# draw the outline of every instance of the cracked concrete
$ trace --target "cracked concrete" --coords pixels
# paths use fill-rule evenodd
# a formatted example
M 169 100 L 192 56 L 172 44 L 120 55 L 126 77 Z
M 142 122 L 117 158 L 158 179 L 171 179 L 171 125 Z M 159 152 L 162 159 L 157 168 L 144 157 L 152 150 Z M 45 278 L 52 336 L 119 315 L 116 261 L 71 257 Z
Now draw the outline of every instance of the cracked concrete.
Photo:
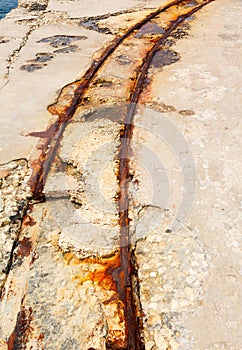
M 0 192 L 1 196 L 0 203 L 0 223 L 1 231 L 0 242 L 1 240 L 0 249 L 0 293 L 5 282 L 6 277 L 11 267 L 13 250 L 18 239 L 21 228 L 21 223 L 26 211 L 28 198 L 30 194 L 29 188 L 27 183 L 30 174 L 27 162 L 25 159 L 20 159 L 0 166 Z
M 241 88 L 241 75 L 238 70 L 241 65 L 241 48 L 238 43 L 241 38 L 241 24 L 235 18 L 241 4 L 237 1 L 231 1 L 228 12 L 225 1 L 215 3 L 198 15 L 199 19 L 191 28 L 188 38 L 177 42 L 175 49 L 181 57 L 180 61 L 159 71 L 150 69 L 150 74 L 154 77 L 150 93 L 154 102 L 174 106 L 174 110 L 165 114 L 183 134 L 189 145 L 196 165 L 198 183 L 191 213 L 186 220 L 186 224 L 192 229 L 200 246 L 196 253 L 189 253 L 190 257 L 202 257 L 200 249 L 207 251 L 209 259 L 202 268 L 204 260 L 195 264 L 190 261 L 189 266 L 200 266 L 206 275 L 201 278 L 202 294 L 201 305 L 190 309 L 184 304 L 184 311 L 176 296 L 175 301 L 175 309 L 171 306 L 159 318 L 161 332 L 157 339 L 159 349 L 164 349 L 170 344 L 171 348 L 193 349 L 239 349 L 242 341 L 237 331 L 241 326 L 237 311 L 240 306 L 241 273 L 240 258 L 239 210 L 241 197 L 241 183 L 238 177 L 240 166 L 240 157 L 238 148 L 240 143 L 241 128 L 238 116 L 241 114 L 241 100 L 238 93 Z M 148 273 L 154 271 L 153 281 L 148 288 L 149 293 L 153 293 L 152 286 L 157 282 L 162 289 L 171 283 L 172 277 L 169 278 L 166 270 L 161 274 L 168 279 L 161 283 L 157 269 L 159 258 L 155 256 L 153 265 L 148 263 L 147 275 L 141 284 L 141 291 L 151 278 Z M 173 335 L 166 333 L 163 321 L 164 314 L 168 315 L 180 309 L 179 315 L 175 316 L 176 321 L 180 319 L 180 326 L 176 322 Z M 140 265 L 140 273 L 143 274 L 144 264 L 152 250 L 151 258 L 154 258 L 158 237 L 153 247 L 142 246 L 140 254 L 143 258 Z M 154 309 L 148 307 L 146 314 L 148 318 L 146 328 L 150 330 L 149 317 L 157 314 L 154 302 Z M 170 243 L 172 248 L 170 270 L 176 259 L 174 255 L 179 254 L 174 243 Z M 200 275 L 196 272 L 189 284 L 189 292 L 194 293 L 192 279 L 197 283 Z M 169 254 L 163 254 L 161 268 L 165 270 L 164 259 L 169 259 Z M 167 157 L 163 151 L 161 159 L 165 162 Z M 165 303 L 158 302 L 160 312 Z M 206 17 L 211 9 L 214 17 Z M 186 289 L 184 285 L 182 296 L 186 296 Z M 185 274 L 189 278 L 189 270 L 187 266 Z M 180 249 L 186 240 L 185 237 L 180 244 Z M 180 328 L 178 337 L 174 331 Z M 173 204 L 179 203 L 176 196 Z M 170 287 L 172 291 L 179 290 L 175 287 Z M 144 142 L 148 143 L 149 139 L 147 135 Z M 172 276 L 178 276 L 177 273 L 171 272 Z M 180 235 L 177 231 L 176 242 Z M 174 175 L 168 178 L 177 179 Z M 192 302 L 191 294 L 188 299 Z M 191 113 L 184 113 L 187 109 Z M 153 295 L 157 298 L 158 292 Z M 141 157 L 140 162 L 145 161 Z M 172 188 L 176 188 L 175 182 Z
M 117 250 L 119 243 L 119 235 L 118 214 L 115 200 L 115 196 L 118 191 L 118 184 L 116 178 L 116 169 L 115 157 L 119 144 L 119 138 L 120 128 L 119 124 L 104 119 L 100 121 L 91 121 L 84 123 L 75 123 L 68 126 L 65 131 L 59 154 L 61 160 L 65 165 L 63 171 L 54 172 L 49 176 L 44 191 L 48 205 L 55 218 L 57 225 L 62 228 L 61 239 L 61 248 L 65 251 L 72 251 L 80 258 L 85 258 L 91 256 L 103 256 L 113 254 Z M 59 196 L 65 195 L 67 198 L 60 200 L 53 200 Z M 63 205 L 66 209 L 66 215 L 63 216 Z
M 19 47 L 12 52 L 7 59 L 8 64 L 6 66 L 6 73 L 4 76 L 5 82 L 4 86 L 8 84 L 9 80 L 10 70 L 13 69 L 14 64 L 18 57 L 21 53 L 21 51 L 26 44 L 29 38 L 29 37 L 33 31 L 39 25 L 37 24 L 33 25 L 35 26 L 30 26 L 30 27 L 23 38 L 19 45 Z
M 1 306 L 1 336 L 6 339 L 10 337 L 16 322 L 17 315 L 22 297 L 26 295 L 24 304 L 26 309 L 33 308 L 33 313 L 31 323 L 32 330 L 28 339 L 28 346 L 32 346 L 36 349 L 46 348 L 51 349 L 63 349 L 68 346 L 73 349 L 79 348 L 86 343 L 87 348 L 95 346 L 99 349 L 104 349 L 105 325 L 101 303 L 96 288 L 91 281 L 81 282 L 82 277 L 89 272 L 88 263 L 78 264 L 78 260 L 62 253 L 59 249 L 57 243 L 59 231 L 56 227 L 56 222 L 52 219 L 46 206 L 40 205 L 31 215 L 34 220 L 39 223 L 37 227 L 23 228 L 22 237 L 33 237 L 38 244 L 35 253 L 38 258 L 35 262 L 33 270 L 31 266 L 31 256 L 26 256 L 20 266 L 16 265 L 9 276 Z M 53 284 L 53 290 L 49 291 L 49 284 Z M 8 323 L 2 322 L 8 318 Z M 39 336 L 44 333 L 44 338 Z M 60 322 L 60 315 L 63 320 Z M 84 319 L 83 314 L 87 315 Z
M 126 92 L 125 81 L 137 66 L 135 46 L 139 50 L 141 60 L 143 47 L 136 36 L 133 46 L 126 43 L 112 57 L 92 84 L 85 105 L 81 105 L 66 129 L 44 190 L 47 202 L 26 206 L 31 199 L 28 183 L 31 161 L 38 156 L 39 139 L 28 136 L 29 132 L 42 131 L 57 118 L 47 111 L 47 106 L 53 103 L 62 87 L 81 77 L 94 57 L 99 57 L 100 51 L 114 36 L 129 27 L 149 10 L 161 5 L 162 1 L 104 1 L 101 8 L 98 1 L 94 1 L 92 7 L 84 1 L 24 1 L 0 23 L 1 88 L 0 93 L 2 139 L 1 144 L 0 191 L 1 239 L 0 286 L 2 293 L 0 304 L 0 349 L 9 349 L 13 343 L 21 348 L 23 341 L 25 349 L 106 349 L 106 345 L 118 341 L 121 349 L 124 341 L 124 319 L 122 303 L 118 298 L 110 271 L 117 266 L 116 254 L 119 234 L 118 211 L 115 201 L 118 190 L 116 175 L 121 117 L 124 112 Z M 145 350 L 239 350 L 241 346 L 240 330 L 241 284 L 239 217 L 241 184 L 239 178 L 240 110 L 241 29 L 240 19 L 237 15 L 241 7 L 239 0 L 219 0 L 202 10 L 191 24 L 177 33 L 181 40 L 175 41 L 171 37 L 168 51 L 158 53 L 149 70 L 146 89 L 141 98 L 135 118 L 135 127 L 132 141 L 131 178 L 129 187 L 131 206 L 130 210 L 132 241 L 138 272 L 145 344 Z M 79 26 L 83 19 L 97 16 L 95 23 L 101 32 Z M 15 323 L 22 319 L 24 326 L 16 335 Z M 148 42 L 151 34 L 143 32 Z
M 16 45 L 14 49 L 10 54 L 10 47 L 14 47 L 12 41 L 1 46 L 3 59 L 6 54 L 5 61 L 9 57 L 14 57 L 14 63 L 9 71 L 9 82 L 7 86 L 3 86 L 1 90 L 0 100 L 1 104 L 1 112 L 4 118 L 1 118 L 1 127 L 3 131 L 0 145 L 1 151 L 0 160 L 1 164 L 16 158 L 30 158 L 31 154 L 35 147 L 36 139 L 32 137 L 27 136 L 28 132 L 37 131 L 45 129 L 50 120 L 50 115 L 45 108 L 54 101 L 56 96 L 56 91 L 66 84 L 75 79 L 83 73 L 90 62 L 94 51 L 100 49 L 111 38 L 103 34 L 95 33 L 91 35 L 89 31 L 81 28 L 77 25 L 65 24 L 49 24 L 49 18 L 45 25 L 45 15 L 42 20 L 36 20 L 40 22 L 31 33 L 31 35 L 25 35 L 31 31 L 26 25 L 13 24 L 10 28 L 11 35 L 14 36 L 14 32 L 20 32 L 24 26 L 23 36 L 19 41 L 17 50 Z M 37 42 L 49 36 L 49 32 L 55 35 L 70 35 L 87 37 L 87 39 L 74 42 L 78 49 L 67 54 L 61 52 L 53 53 L 56 49 L 50 46 L 48 42 Z M 42 52 L 54 55 L 53 59 L 46 64 L 42 70 L 37 70 L 30 72 L 19 68 L 24 66 L 37 54 Z M 6 84 L 5 76 L 8 63 L 3 66 L 2 77 L 3 85 Z M 6 19 L 0 25 L 0 32 L 6 33 Z M 16 114 L 17 106 L 21 106 L 24 101 L 28 101 L 24 108 L 18 109 L 18 121 L 16 121 Z M 22 48 L 20 57 L 17 53 L 23 42 L 25 42 L 24 38 L 28 38 L 27 43 Z M 19 92 L 23 84 L 31 89 L 26 89 L 20 94 Z M 15 147 L 13 148 L 12 143 L 13 137 L 15 140 Z M 79 61 L 80 52 L 83 57 Z M 34 80 L 32 74 L 36 74 Z M 56 77 L 52 80 L 48 77 Z M 60 69 L 56 69 L 60 64 Z M 36 110 L 35 106 L 39 106 Z

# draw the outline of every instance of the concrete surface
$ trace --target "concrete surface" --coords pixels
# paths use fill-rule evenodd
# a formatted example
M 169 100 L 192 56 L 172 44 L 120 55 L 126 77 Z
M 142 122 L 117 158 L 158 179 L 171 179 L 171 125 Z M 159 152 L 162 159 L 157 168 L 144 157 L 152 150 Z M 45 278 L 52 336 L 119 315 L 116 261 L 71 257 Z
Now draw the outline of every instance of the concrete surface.
M 0 288 L 2 295 L 0 301 L 0 349 L 10 349 L 16 323 L 22 319 L 24 326 L 15 342 L 20 347 L 23 342 L 26 349 L 106 349 L 105 343 L 124 342 L 124 315 L 108 270 L 117 264 L 115 252 L 119 243 L 118 211 L 115 200 L 118 190 L 117 173 L 117 152 L 119 145 L 120 123 L 133 70 L 138 67 L 149 40 L 126 42 L 104 66 L 92 86 L 85 106 L 80 106 L 66 130 L 58 152 L 58 160 L 52 168 L 44 190 L 47 202 L 34 204 L 26 213 L 30 193 L 28 181 L 31 172 L 30 162 L 38 153 L 36 149 L 38 138 L 27 136 L 29 132 L 44 130 L 56 117 L 47 112 L 47 107 L 55 101 L 61 88 L 82 76 L 94 57 L 98 57 L 103 47 L 120 33 L 165 1 L 103 1 L 94 0 L 91 5 L 83 0 L 67 1 L 23 0 L 0 24 L 0 75 L 1 145 L 0 171 L 1 211 Z M 241 330 L 241 264 L 240 236 L 241 184 L 240 176 L 241 102 L 241 23 L 240 18 L 241 2 L 237 0 L 218 0 L 206 7 L 191 20 L 180 36 L 165 53 L 158 52 L 149 70 L 147 87 L 141 98 L 135 117 L 131 164 L 132 180 L 129 187 L 131 202 L 130 208 L 132 241 L 138 268 L 145 346 L 145 350 L 240 350 L 242 346 Z M 96 22 L 94 28 L 85 26 L 87 20 Z

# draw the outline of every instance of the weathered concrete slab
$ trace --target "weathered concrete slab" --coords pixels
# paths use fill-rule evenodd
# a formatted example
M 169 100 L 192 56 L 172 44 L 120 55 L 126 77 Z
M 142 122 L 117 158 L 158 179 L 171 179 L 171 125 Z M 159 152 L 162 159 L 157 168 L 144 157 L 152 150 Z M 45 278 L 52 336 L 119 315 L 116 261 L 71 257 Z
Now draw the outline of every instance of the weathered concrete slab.
M 0 22 L 1 89 L 0 93 L 2 141 L 1 163 L 0 175 L 1 259 L 0 287 L 2 291 L 0 303 L 0 349 L 7 349 L 25 344 L 26 349 L 104 349 L 114 344 L 123 350 L 125 334 L 123 305 L 117 294 L 117 288 L 112 272 L 119 266 L 115 252 L 119 245 L 119 219 L 117 201 L 118 187 L 117 172 L 121 127 L 120 122 L 128 94 L 127 80 L 144 56 L 144 49 L 150 38 L 140 44 L 138 39 L 118 50 L 103 68 L 88 92 L 86 105 L 81 105 L 66 129 L 44 189 L 45 203 L 28 203 L 31 194 L 27 183 L 30 175 L 29 161 L 39 139 L 27 136 L 28 132 L 43 131 L 56 117 L 47 113 L 47 106 L 55 101 L 58 93 L 63 86 L 82 76 L 93 57 L 99 57 L 100 51 L 116 34 L 132 25 L 151 8 L 159 6 L 166 1 L 147 1 L 105 2 L 93 1 L 93 6 L 84 1 L 41 1 L 36 8 L 36 0 L 22 0 L 20 9 L 15 10 Z M 129 191 L 130 199 L 131 238 L 139 287 L 136 291 L 140 302 L 145 344 L 146 349 L 239 350 L 241 283 L 239 217 L 241 184 L 239 180 L 240 168 L 240 125 L 241 103 L 239 94 L 241 87 L 241 24 L 238 15 L 241 5 L 239 0 L 214 2 L 197 14 L 196 18 L 174 35 L 182 40 L 175 42 L 170 38 L 171 47 L 157 53 L 150 67 L 146 87 L 137 110 L 133 135 Z M 85 29 L 81 20 L 89 16 L 97 16 L 96 28 Z
M 76 264 L 73 256 L 64 255 L 58 248 L 58 239 L 59 231 L 56 227 L 56 222 L 51 217 L 46 206 L 39 206 L 30 216 L 35 223 L 31 228 L 23 227 L 20 240 L 29 239 L 30 244 L 33 254 L 24 250 L 24 255 L 19 252 L 19 263 L 17 259 L 6 282 L 4 295 L 1 302 L 1 337 L 7 341 L 13 335 L 19 311 L 21 306 L 23 315 L 19 322 L 24 322 L 25 327 L 19 334 L 20 338 L 15 339 L 15 344 L 21 344 L 26 341 L 28 348 L 32 346 L 36 349 L 46 348 L 50 349 L 81 348 L 82 344 L 86 344 L 87 348 L 92 347 L 104 349 L 106 330 L 105 320 L 100 300 L 91 281 L 85 282 L 85 277 L 90 271 L 88 262 L 82 264 L 76 259 Z M 23 296 L 25 300 L 23 306 L 22 301 Z
M 188 37 L 179 41 L 172 48 L 181 56 L 179 61 L 158 71 L 152 68 L 150 74 L 154 80 L 151 86 L 150 95 L 144 95 L 144 101 L 151 98 L 149 105 L 158 110 L 162 110 L 160 129 L 167 117 L 182 134 L 190 148 L 196 165 L 197 177 L 197 186 L 191 212 L 185 221 L 188 237 L 183 236 L 183 232 L 169 232 L 171 226 L 167 223 L 167 231 L 163 228 L 137 244 L 137 252 L 140 269 L 142 303 L 147 320 L 145 327 L 147 339 L 151 338 L 150 349 L 155 344 L 160 349 L 239 349 L 242 343 L 237 331 L 241 326 L 239 314 L 241 294 L 240 236 L 239 232 L 240 222 L 239 215 L 241 196 L 241 182 L 238 176 L 241 165 L 239 147 L 241 135 L 240 117 L 241 113 L 241 100 L 239 92 L 241 88 L 241 24 L 237 14 L 242 4 L 238 1 L 229 2 L 221 1 L 214 3 L 196 16 L 200 19 L 193 24 Z M 164 136 L 156 132 L 157 128 L 146 118 L 143 122 L 142 117 L 145 113 L 141 110 L 136 122 L 138 126 L 134 144 L 141 141 L 148 147 L 149 153 L 155 152 L 160 162 L 167 163 L 166 152 L 175 148 L 171 146 L 174 133 Z M 172 185 L 170 202 L 174 194 L 172 189 L 176 190 L 173 210 L 177 208 L 179 194 L 179 168 L 169 173 L 169 165 L 167 171 L 169 180 Z M 140 188 L 147 187 L 146 194 L 151 195 L 142 198 L 144 206 L 152 203 L 153 184 L 144 183 L 145 176 L 137 169 L 137 181 L 141 182 Z M 155 223 L 159 214 L 148 217 L 148 223 L 143 217 L 141 227 L 149 228 L 151 219 Z M 144 157 L 137 146 L 137 165 L 145 164 Z M 189 241 L 197 245 L 194 252 L 189 250 Z M 181 256 L 181 252 L 188 254 L 190 261 Z M 139 233 L 143 238 L 146 230 L 139 229 Z M 170 298 L 172 293 L 178 293 L 172 302 Z M 187 265 L 181 278 L 182 269 L 181 264 Z M 150 169 L 146 167 L 143 173 L 150 174 Z M 164 147 L 164 151 L 160 148 L 157 138 Z M 163 251 L 168 246 L 171 251 Z M 195 297 L 199 289 L 200 296 Z M 166 111 L 164 106 L 171 106 Z M 153 331 L 153 339 L 149 333 Z
M 79 2 L 77 7 L 77 1 L 70 4 L 68 1 L 62 1 L 61 3 L 57 0 L 50 0 L 49 2 L 48 9 L 51 10 L 63 11 L 67 12 L 70 17 L 90 17 L 103 15 L 137 8 L 141 8 L 147 5 L 147 1 L 131 0 L 124 0 L 126 1 L 119 0 L 115 1 L 105 0 L 101 3 L 97 1 L 92 4 L 92 6 L 88 3 L 84 1 Z M 161 1 L 158 6 L 162 5 L 162 2 L 165 3 L 165 1 Z
M 66 165 L 62 172 L 53 173 L 49 176 L 44 191 L 49 209 L 52 213 L 53 217 L 56 221 L 56 225 L 60 227 L 62 231 L 61 236 L 61 246 L 64 251 L 72 251 L 81 258 L 86 258 L 90 256 L 107 256 L 112 254 L 118 249 L 119 243 L 119 219 L 115 197 L 118 190 L 118 183 L 116 177 L 116 167 L 115 158 L 119 144 L 120 125 L 107 119 L 83 122 L 70 124 L 65 131 L 60 149 L 59 156 L 62 162 Z
M 19 24 L 21 19 L 16 14 L 16 20 L 10 20 L 10 29 L 6 30 L 7 19 L 0 22 L 0 33 L 10 41 L 0 45 L 2 61 L 1 67 L 2 71 L 1 76 L 2 86 L 0 95 L 1 111 L 1 126 L 2 130 L 0 164 L 18 158 L 30 158 L 36 144 L 36 138 L 27 136 L 30 131 L 44 131 L 53 119 L 47 110 L 48 105 L 54 102 L 59 89 L 66 84 L 75 80 L 85 72 L 92 59 L 92 55 L 110 40 L 111 36 L 83 29 L 76 23 L 69 22 L 67 17 L 63 18 L 57 14 L 45 13 L 35 19 L 23 20 L 24 24 Z M 48 38 L 53 37 L 52 43 Z

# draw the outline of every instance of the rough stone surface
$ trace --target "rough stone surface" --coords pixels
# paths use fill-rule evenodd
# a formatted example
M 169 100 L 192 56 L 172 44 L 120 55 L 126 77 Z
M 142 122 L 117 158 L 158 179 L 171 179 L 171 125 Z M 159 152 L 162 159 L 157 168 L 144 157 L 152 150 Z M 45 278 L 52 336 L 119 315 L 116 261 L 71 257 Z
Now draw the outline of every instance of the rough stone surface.
M 238 117 L 241 113 L 241 101 L 239 94 L 241 87 L 241 75 L 239 71 L 241 64 L 241 25 L 239 20 L 234 20 L 241 5 L 238 1 L 231 1 L 228 10 L 226 1 L 214 3 L 197 16 L 199 20 L 193 24 L 188 38 L 178 41 L 174 48 L 180 55 L 180 61 L 159 71 L 150 69 L 150 77 L 154 77 L 149 96 L 144 94 L 144 102 L 152 96 L 151 103 L 147 104 L 161 112 L 161 122 L 168 117 L 176 128 L 181 131 L 190 147 L 195 162 L 197 174 L 197 188 L 190 215 L 186 219 L 187 233 L 178 231 L 168 233 L 163 229 L 156 228 L 156 232 L 137 244 L 137 255 L 140 262 L 141 296 L 147 320 L 145 324 L 145 333 L 148 340 L 153 333 L 152 340 L 159 349 L 240 349 L 242 340 L 238 334 L 241 323 L 237 310 L 241 308 L 241 281 L 239 215 L 241 199 L 241 182 L 238 176 L 241 167 L 239 150 L 241 127 Z M 136 141 L 142 141 L 151 150 L 156 149 L 156 155 L 164 164 L 169 177 L 173 181 L 168 203 L 176 210 L 179 202 L 179 176 L 183 173 L 174 167 L 172 173 L 172 157 L 166 157 L 171 148 L 173 135 L 165 139 L 149 133 L 149 120 L 146 125 L 140 116 L 137 116 L 137 123 L 141 130 L 137 132 Z M 154 204 L 148 194 L 154 190 L 146 180 L 148 175 L 137 166 L 137 179 L 143 189 L 145 183 L 147 190 L 141 201 L 143 205 Z M 139 149 L 137 164 L 146 164 Z M 142 229 L 138 236 L 144 237 L 146 231 Z M 158 215 L 153 215 L 152 219 L 156 222 Z M 177 294 L 172 301 L 171 292 Z M 165 110 L 164 105 L 173 107 Z M 211 10 L 214 16 L 208 16 Z M 151 225 L 146 223 L 147 229 Z M 144 218 L 141 227 L 145 224 Z
M 1 62 L 0 77 L 1 90 L 0 98 L 2 118 L 1 123 L 2 134 L 0 146 L 1 150 L 0 161 L 2 163 L 19 158 L 36 158 L 33 154 L 37 139 L 28 135 L 29 132 L 44 130 L 53 118 L 47 110 L 47 106 L 55 101 L 59 89 L 68 83 L 75 80 L 84 73 L 91 61 L 93 53 L 101 48 L 112 36 L 90 31 L 81 28 L 77 22 L 72 23 L 69 18 L 55 12 L 43 12 L 39 15 L 31 18 L 23 14 L 8 20 L 6 19 L 0 22 L 0 35 L 7 35 L 9 42 L 0 45 L 0 58 Z M 71 43 L 69 38 L 76 38 Z M 60 36 L 58 42 L 56 36 Z M 27 102 L 23 107 L 23 101 Z M 55 41 L 51 42 L 50 37 Z M 15 141 L 13 146 L 13 138 Z
M 26 159 L 15 161 L 13 161 L 4 165 L 0 165 L 0 226 L 1 230 L 0 241 L 0 291 L 3 285 L 6 275 L 10 267 L 11 257 L 14 242 L 18 239 L 18 235 L 21 227 L 21 221 L 25 214 L 27 206 L 27 202 L 30 192 L 28 185 L 28 181 L 30 173 Z
M 38 158 L 40 141 L 27 133 L 43 130 L 57 119 L 46 110 L 54 102 L 61 88 L 81 77 L 93 59 L 100 56 L 101 50 L 115 35 L 127 29 L 152 9 L 162 5 L 167 1 L 102 1 L 87 2 L 82 0 L 67 1 L 21 0 L 18 7 L 0 21 L 0 101 L 1 115 L 0 218 L 1 222 L 0 245 L 0 349 L 21 348 L 23 342 L 26 349 L 89 349 L 104 350 L 108 344 L 117 343 L 122 349 L 125 336 L 123 306 L 119 298 L 111 273 L 118 265 L 116 252 L 119 242 L 118 209 L 116 199 L 118 191 L 117 174 L 117 157 L 122 118 L 134 71 L 139 65 L 154 33 L 160 29 L 153 25 L 136 34 L 132 43 L 126 41 L 106 63 L 92 84 L 86 98 L 66 128 L 44 190 L 46 202 L 30 204 L 31 196 L 28 185 L 31 160 Z M 136 260 L 145 345 L 145 350 L 239 350 L 241 346 L 240 330 L 241 284 L 239 213 L 241 207 L 240 156 L 241 72 L 241 23 L 238 14 L 241 8 L 240 0 L 219 0 L 206 7 L 170 38 L 165 50 L 158 52 L 152 63 L 134 120 L 135 124 L 132 142 L 130 193 L 131 240 Z M 63 92 L 65 103 L 71 94 L 67 87 Z
M 53 173 L 49 177 L 45 187 L 46 198 L 57 224 L 62 228 L 60 240 L 60 245 L 64 251 L 72 250 L 81 258 L 96 255 L 100 256 L 109 255 L 117 250 L 119 242 L 119 236 L 118 213 L 115 198 L 118 191 L 118 185 L 116 177 L 116 166 L 115 159 L 119 142 L 120 125 L 103 118 L 101 121 L 83 122 L 70 124 L 65 131 L 59 155 L 62 162 L 66 165 L 63 172 Z M 62 198 L 65 194 L 65 199 Z
M 208 274 L 209 260 L 209 254 L 198 239 L 197 234 L 183 224 L 176 232 L 170 229 L 174 223 L 175 217 L 168 209 L 164 211 L 156 207 L 146 207 L 140 215 L 140 219 L 136 227 L 137 237 L 141 236 L 141 231 L 146 227 L 146 234 L 142 232 L 142 239 L 138 240 L 136 247 L 136 255 L 139 268 L 139 276 L 141 283 L 140 295 L 142 306 L 144 313 L 144 332 L 146 341 L 151 342 L 156 345 L 158 349 L 167 349 L 170 345 L 172 349 L 177 349 L 182 345 L 185 350 L 186 346 L 186 335 L 183 326 L 183 315 L 199 308 L 202 302 L 203 288 L 203 282 L 206 278 Z M 156 222 L 154 229 L 149 229 L 151 220 Z
M 152 3 L 152 1 L 127 0 L 116 0 L 118 1 L 104 0 L 101 5 L 99 1 L 93 2 L 92 6 L 87 2 L 78 0 L 70 2 L 66 0 L 65 1 L 53 0 L 49 0 L 48 10 L 55 10 L 60 11 L 67 12 L 70 17 L 88 17 L 99 16 L 114 13 L 119 13 L 128 9 L 128 10 L 136 8 L 141 8 L 148 3 Z M 160 1 L 159 6 L 166 1 Z
M 132 13 L 132 12 L 127 15 L 127 13 L 121 14 L 119 16 L 119 21 L 117 22 L 116 16 L 110 16 L 107 18 L 97 21 L 97 27 L 101 30 L 105 30 L 112 33 L 113 34 L 118 34 L 123 32 L 128 29 L 133 25 L 138 22 L 138 18 L 147 16 L 150 12 L 150 10 L 140 10 Z
M 27 348 L 42 349 L 63 349 L 67 347 L 71 349 L 82 348 L 84 343 L 86 349 L 92 348 L 105 349 L 105 343 L 108 333 L 111 340 L 117 336 L 122 337 L 123 326 L 120 329 L 120 313 L 115 298 L 115 291 L 112 290 L 110 278 L 98 278 L 105 270 L 104 261 L 86 260 L 79 260 L 72 251 L 64 252 L 61 248 L 60 239 L 61 229 L 57 227 L 55 218 L 47 203 L 39 204 L 30 215 L 35 224 L 30 228 L 26 224 L 22 227 L 20 242 L 27 238 L 31 239 L 31 255 L 26 254 L 16 260 L 6 282 L 3 297 L 0 303 L 1 315 L 0 321 L 1 327 L 1 337 L 7 341 L 13 331 L 16 321 L 19 308 L 24 295 L 24 302 L 22 306 L 26 310 L 31 310 L 31 318 L 25 336 L 27 340 Z M 18 247 L 14 256 L 18 256 Z M 9 322 L 3 322 L 7 318 Z
M 48 4 L 49 0 L 18 0 L 18 6 L 21 7 L 26 8 L 30 11 L 36 11 L 45 10 Z

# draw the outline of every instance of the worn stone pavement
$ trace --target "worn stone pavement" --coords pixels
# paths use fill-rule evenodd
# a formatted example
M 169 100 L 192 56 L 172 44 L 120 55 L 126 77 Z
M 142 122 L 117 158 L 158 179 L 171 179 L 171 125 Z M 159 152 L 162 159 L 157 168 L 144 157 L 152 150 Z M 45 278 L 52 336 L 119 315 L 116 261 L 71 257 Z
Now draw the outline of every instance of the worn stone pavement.
M 105 303 L 116 296 L 111 283 L 99 283 L 97 276 L 105 272 L 105 256 L 113 255 L 118 246 L 118 216 L 115 200 L 117 188 L 115 156 L 119 141 L 120 125 L 104 116 L 118 112 L 114 103 L 95 113 L 87 122 L 83 122 L 83 110 L 75 115 L 74 122 L 67 127 L 60 147 L 59 159 L 66 166 L 61 171 L 52 169 L 45 188 L 46 202 L 37 204 L 26 217 L 21 229 L 21 219 L 25 214 L 30 191 L 27 183 L 31 172 L 31 163 L 38 154 L 36 147 L 40 139 L 27 135 L 31 132 L 44 130 L 56 118 L 47 111 L 47 106 L 55 101 L 62 87 L 82 76 L 92 60 L 115 35 L 165 2 L 153 0 L 101 1 L 87 1 L 20 0 L 20 6 L 0 21 L 0 125 L 1 129 L 0 152 L 0 218 L 1 222 L 0 245 L 0 349 L 11 349 L 10 339 L 18 319 L 22 317 L 26 323 L 22 338 L 15 341 L 25 343 L 23 349 L 104 349 L 107 334 L 111 340 L 123 337 L 123 325 L 117 302 Z M 240 10 L 242 4 L 240 0 L 217 0 L 195 15 L 187 35 L 172 46 L 178 58 L 172 65 L 162 66 L 158 57 L 149 70 L 149 87 L 143 95 L 135 120 L 134 136 L 132 141 L 133 157 L 131 161 L 134 175 L 130 190 L 132 194 L 132 237 L 138 266 L 145 344 L 147 350 L 239 350 L 242 346 L 241 331 L 241 252 L 240 248 L 241 198 L 241 72 L 242 58 Z M 122 79 L 124 68 L 120 64 L 120 70 L 113 69 L 107 72 L 112 79 Z M 83 24 L 90 17 L 96 18 L 96 28 L 89 28 Z

